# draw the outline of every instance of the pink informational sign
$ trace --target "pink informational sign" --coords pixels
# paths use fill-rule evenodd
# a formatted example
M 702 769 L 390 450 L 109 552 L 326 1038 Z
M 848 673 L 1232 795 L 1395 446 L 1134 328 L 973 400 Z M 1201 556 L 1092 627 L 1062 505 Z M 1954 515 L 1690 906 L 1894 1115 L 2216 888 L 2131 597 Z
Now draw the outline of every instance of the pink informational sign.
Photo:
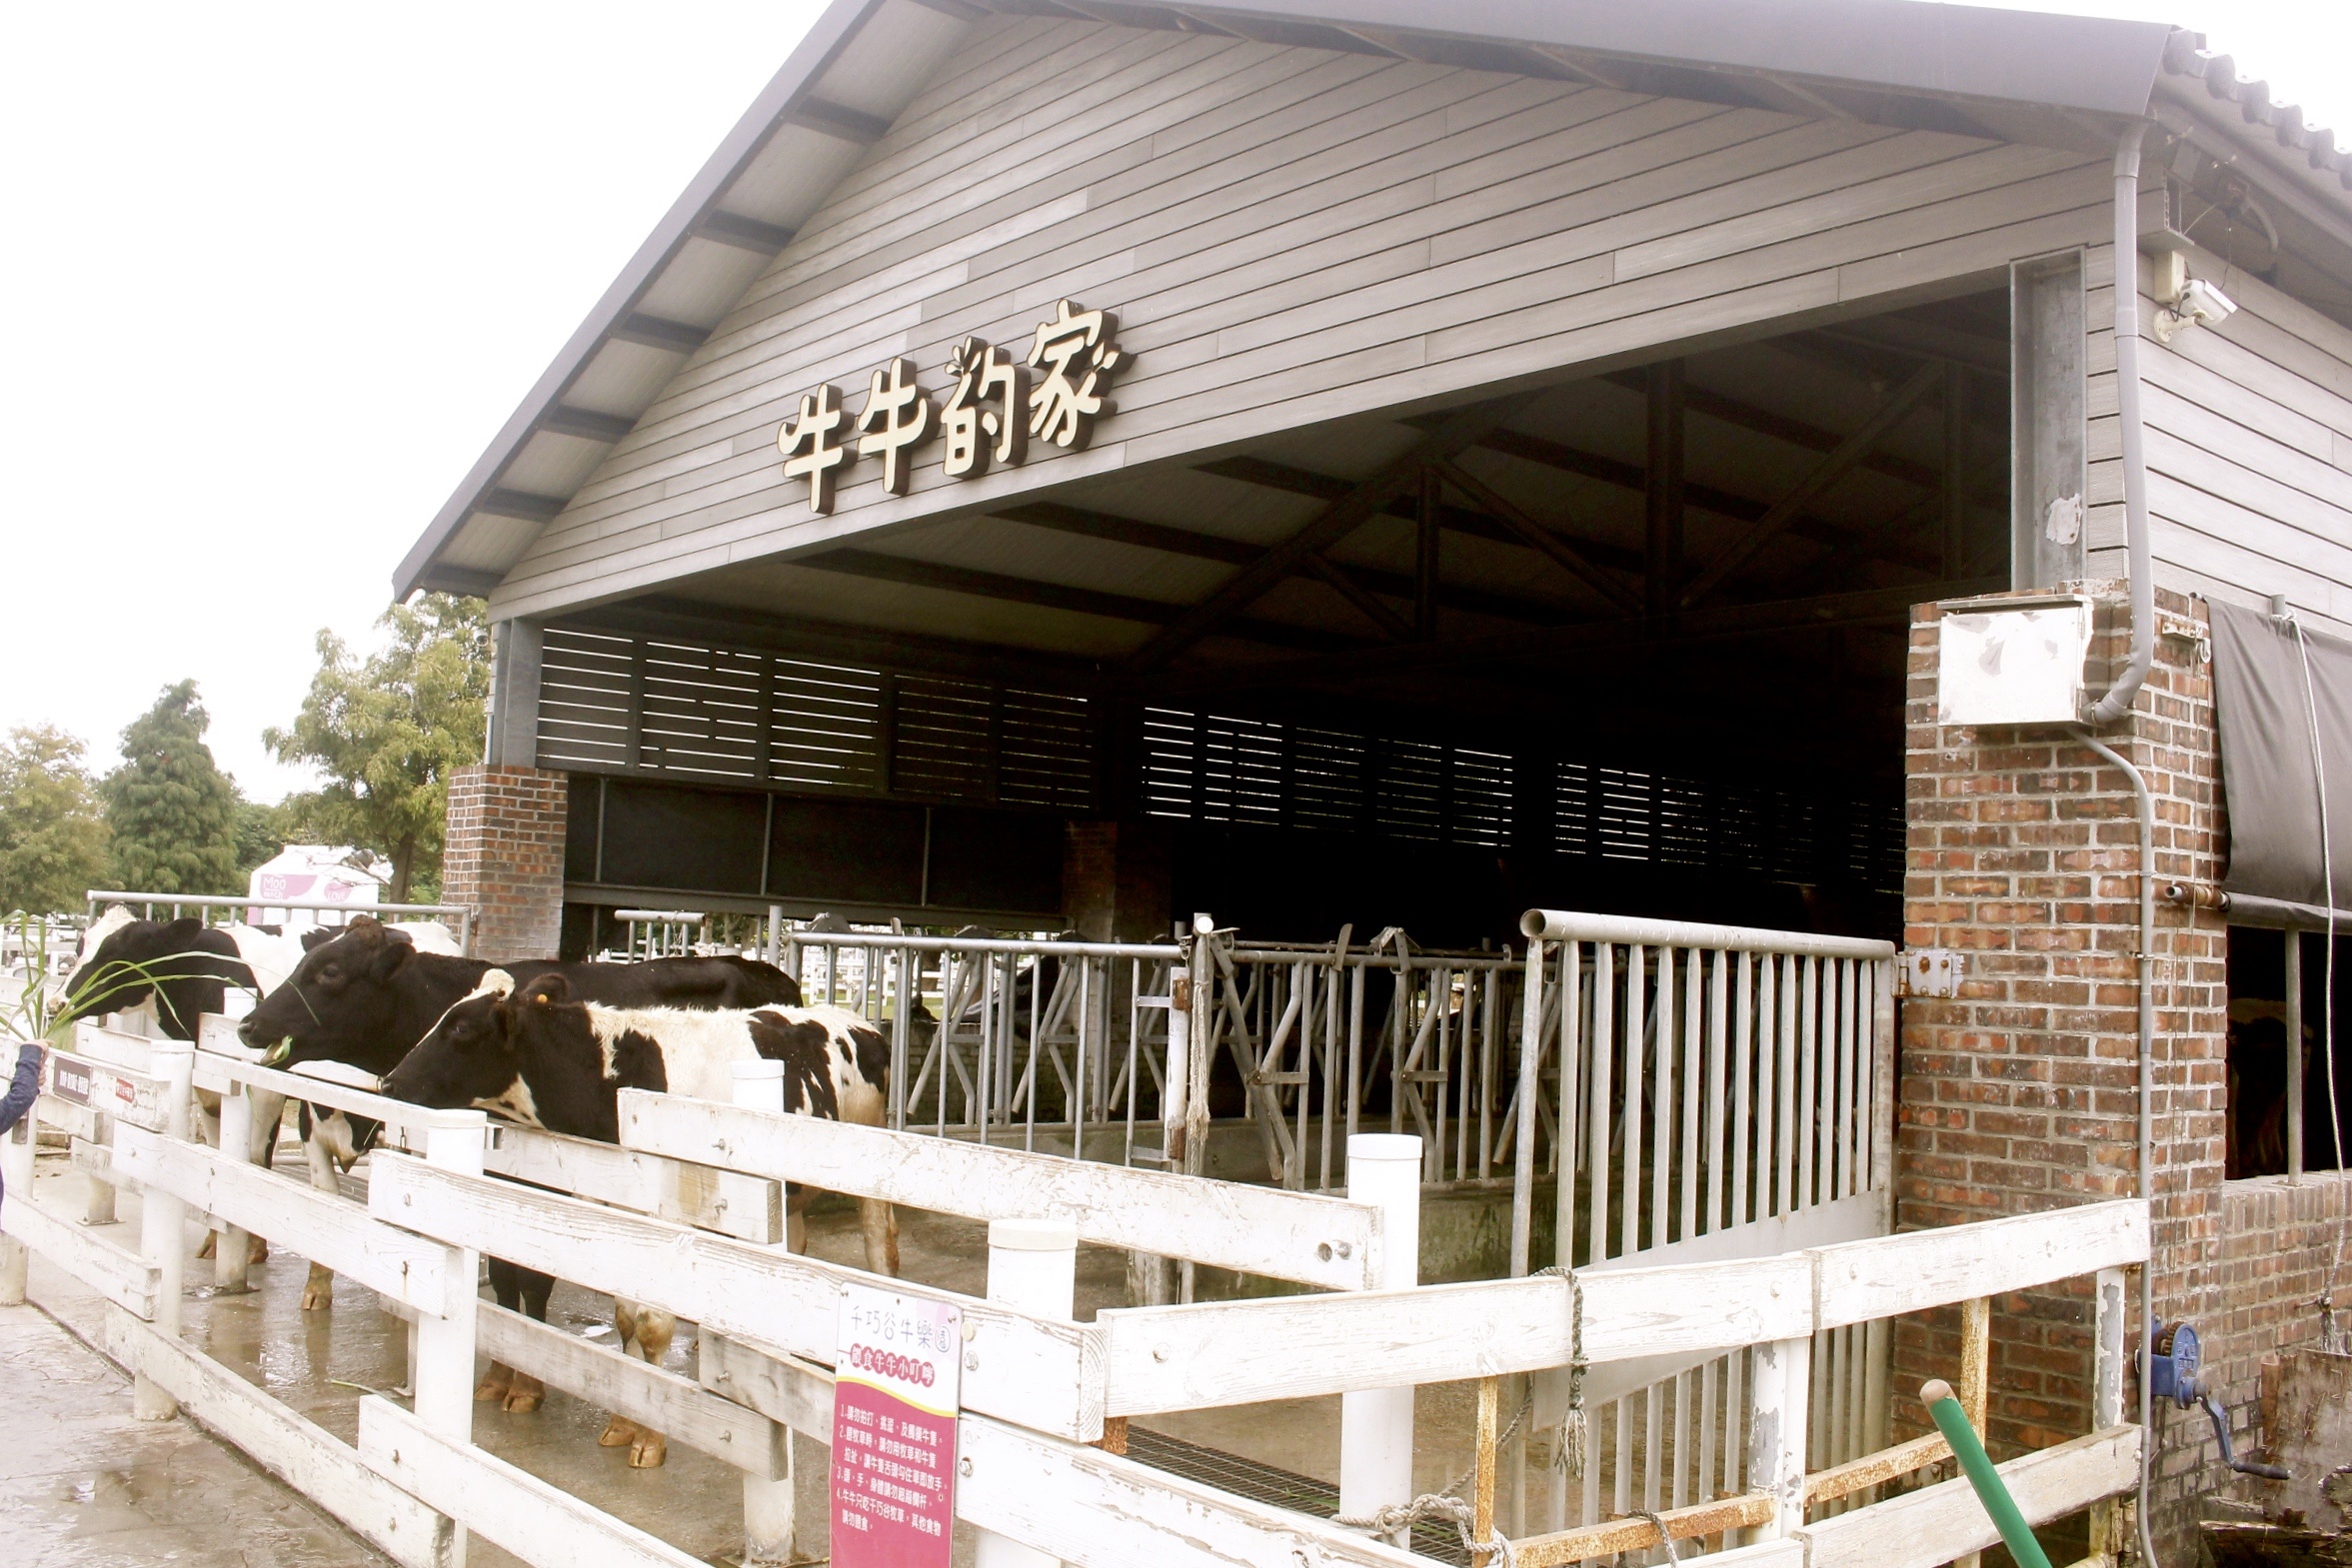
M 851 1283 L 845 1286 L 839 1314 L 831 1475 L 831 1560 L 835 1568 L 949 1568 L 953 1531 L 960 1373 L 963 1356 L 961 1309 L 954 1305 Z

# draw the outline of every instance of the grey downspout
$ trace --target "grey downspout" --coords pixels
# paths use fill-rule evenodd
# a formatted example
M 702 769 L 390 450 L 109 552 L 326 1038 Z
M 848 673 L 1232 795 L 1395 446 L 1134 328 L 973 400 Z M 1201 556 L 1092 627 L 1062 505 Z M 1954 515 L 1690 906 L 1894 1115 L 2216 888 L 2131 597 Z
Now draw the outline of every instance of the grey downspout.
M 2153 665 L 2156 628 L 2141 398 L 2137 280 L 2139 160 L 2146 124 L 2128 126 L 2119 139 L 2114 162 L 2114 328 L 2130 598 L 2130 650 L 2125 669 L 2087 714 L 2091 726 L 2107 726 L 2127 717 Z M 2076 739 L 2126 774 L 2137 798 L 2140 909 L 2136 964 L 2138 1027 L 2138 1156 L 2140 1196 L 2154 1215 L 2152 1108 L 2155 1023 L 2152 989 L 2154 914 L 2153 801 L 2144 777 L 2126 758 L 2082 729 Z M 2139 1425 L 2142 1433 L 2135 1515 L 2143 1563 L 2157 1568 L 2149 1516 L 2154 1439 L 2151 1384 L 2144 1349 L 2153 1322 L 2153 1250 L 2140 1279 Z
M 2108 726 L 2127 716 L 2152 666 L 2156 631 L 2146 481 L 2139 359 L 2138 295 L 2136 286 L 2139 158 L 2146 125 L 2134 124 L 2125 131 L 2116 150 L 2114 171 L 2115 345 L 2130 594 L 2131 638 L 2129 658 L 2124 671 L 2088 713 L 2093 727 Z
M 2138 1144 L 2139 1196 L 2152 1207 L 2154 1198 L 2152 1108 L 2155 1021 L 2152 989 L 2155 882 L 2152 865 L 2154 819 L 2152 795 L 2142 774 L 2129 760 L 2081 727 L 2072 727 L 2072 737 L 2125 774 L 2135 792 L 2140 873 L 2138 932 L 2136 960 L 2138 1048 Z M 2148 1521 L 2148 1499 L 2152 1469 L 2152 1386 L 2143 1354 L 2139 1358 L 2139 1423 L 2142 1433 L 2136 1515 L 2143 1561 L 2150 1568 L 2157 1564 Z M 2149 1263 L 2141 1268 L 2140 1287 L 2142 1322 L 2140 1342 L 2143 1352 L 2153 1317 L 2153 1248 Z

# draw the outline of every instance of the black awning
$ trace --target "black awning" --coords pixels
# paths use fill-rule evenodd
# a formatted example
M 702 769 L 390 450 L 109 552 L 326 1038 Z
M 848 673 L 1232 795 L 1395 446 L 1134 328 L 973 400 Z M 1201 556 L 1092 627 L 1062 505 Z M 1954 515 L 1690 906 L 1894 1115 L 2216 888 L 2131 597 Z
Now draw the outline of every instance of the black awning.
M 2332 905 L 2340 925 L 2352 925 L 2352 642 L 2256 611 L 2214 600 L 2210 606 L 2222 784 L 2229 824 L 2229 867 L 2223 883 L 2235 922 L 2265 925 L 2325 925 Z M 2322 780 L 2333 865 L 2322 847 Z

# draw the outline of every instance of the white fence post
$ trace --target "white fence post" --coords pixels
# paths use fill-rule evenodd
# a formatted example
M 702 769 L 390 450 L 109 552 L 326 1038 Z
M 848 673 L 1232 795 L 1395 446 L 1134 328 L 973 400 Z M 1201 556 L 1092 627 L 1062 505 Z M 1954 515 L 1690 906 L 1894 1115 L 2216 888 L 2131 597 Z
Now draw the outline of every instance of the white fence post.
M 1407 1386 L 1342 1394 L 1339 1511 L 1343 1519 L 1367 1519 L 1384 1506 L 1408 1504 L 1413 1495 L 1414 1388 Z M 1417 1285 L 1419 1204 L 1422 1151 L 1421 1138 L 1411 1134 L 1358 1133 L 1347 1138 L 1347 1195 L 1351 1201 L 1376 1205 L 1382 1212 L 1380 1288 L 1407 1288 Z M 1403 1546 L 1405 1532 L 1399 1532 L 1395 1543 Z
M 234 1083 L 221 1094 L 219 1121 L 219 1149 L 224 1158 L 236 1162 L 250 1162 L 253 1106 L 249 1090 Z M 222 1291 L 243 1291 L 249 1288 L 248 1278 L 251 1243 L 247 1231 L 223 1223 L 215 1237 L 215 1287 Z
M 747 1472 L 743 1478 L 745 1543 L 742 1561 L 747 1566 L 791 1563 L 797 1527 L 795 1495 L 796 1455 L 794 1434 L 788 1429 L 783 1435 L 786 1473 L 772 1481 Z M 765 1058 L 733 1062 L 732 1102 L 739 1107 L 781 1113 L 785 1110 L 784 1063 Z M 773 961 L 780 911 L 771 906 L 770 950 Z
M 1070 1221 L 1053 1219 L 998 1219 L 991 1222 L 987 1299 L 1033 1314 L 1069 1320 L 1075 1317 L 1076 1225 Z M 1052 1568 L 1059 1560 L 1052 1554 L 986 1530 L 977 1533 L 975 1568 Z
M 17 1201 L 31 1200 L 37 1129 L 37 1103 L 10 1133 L 0 1138 L 0 1188 L 18 1195 Z M 14 1237 L 0 1235 L 0 1305 L 20 1305 L 25 1303 L 29 1265 L 29 1249 Z M 6 1076 L 0 1082 L 11 1081 L 17 1056 L 11 1053 Z M 18 1043 L 17 1051 L 39 1048 L 29 1043 Z
M 1809 1336 L 1757 1344 L 1751 1352 L 1751 1417 L 1749 1437 L 1749 1485 L 1772 1495 L 1775 1505 L 1774 1517 L 1750 1530 L 1752 1542 L 1785 1538 L 1804 1527 L 1804 1490 L 1809 1410 L 1811 1340 Z
M 472 1444 L 480 1256 L 474 1249 L 457 1249 L 450 1275 L 449 1296 L 441 1313 L 418 1315 L 411 1371 L 414 1413 L 431 1429 L 462 1444 Z M 433 1166 L 476 1176 L 483 1174 L 488 1115 L 478 1110 L 433 1110 L 426 1118 L 424 1159 Z M 445 1568 L 465 1568 L 467 1539 L 464 1527 L 453 1523 L 451 1546 Z
M 142 1189 L 142 1254 L 158 1271 L 153 1327 L 171 1339 L 180 1336 L 185 1242 L 185 1202 L 151 1184 Z M 161 1135 L 184 1141 L 188 1136 L 194 1049 L 186 1042 L 158 1040 L 151 1051 L 150 1072 L 163 1083 Z M 134 1379 L 134 1415 L 141 1420 L 168 1420 L 177 1413 L 177 1401 L 142 1371 Z

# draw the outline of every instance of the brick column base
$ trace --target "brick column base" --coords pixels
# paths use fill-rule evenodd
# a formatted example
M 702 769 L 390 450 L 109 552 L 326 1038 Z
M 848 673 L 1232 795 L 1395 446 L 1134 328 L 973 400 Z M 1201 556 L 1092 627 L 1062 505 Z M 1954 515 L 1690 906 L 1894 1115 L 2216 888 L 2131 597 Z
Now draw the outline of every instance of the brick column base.
M 1065 916 L 1074 929 L 1091 941 L 1163 941 L 1170 935 L 1173 863 L 1171 834 L 1163 822 L 1131 821 L 1074 821 L 1067 824 L 1063 876 Z
M 498 961 L 557 957 L 561 931 L 569 776 L 533 768 L 478 765 L 457 769 L 450 780 L 443 867 L 443 900 L 475 908 L 474 955 Z
M 1912 624 L 1908 702 L 1906 944 L 1959 949 L 1965 966 L 1958 999 L 1911 998 L 1904 1006 L 1898 1123 L 1898 1225 L 1908 1230 L 2137 1195 L 2137 837 L 2135 799 L 2125 776 L 2053 727 L 1949 728 L 1937 725 L 1937 608 L 1927 606 Z M 2158 1315 L 2221 1329 L 2217 1238 L 2222 1217 L 2226 935 L 2218 914 L 2158 904 L 2155 944 L 2154 1285 Z M 2155 873 L 2161 880 L 2216 881 L 2222 830 L 2210 673 L 2187 640 L 2165 638 L 2130 721 L 2100 737 L 2142 771 L 2156 799 Z M 2092 1343 L 2087 1279 L 1995 1300 L 1988 1443 L 1999 1459 L 2066 1440 L 2088 1430 Z M 2176 1414 L 2164 1429 L 2152 1523 L 2166 1562 L 2194 1560 L 2194 1498 L 2220 1483 L 2203 1421 Z M 1896 1428 L 1925 1429 L 1913 1390 L 1929 1375 L 1956 1380 L 1957 1310 L 1903 1319 L 1895 1343 Z M 2094 684 L 2111 679 L 2127 652 L 2128 610 L 2101 586 L 2089 672 Z M 2160 613 L 2180 621 L 2202 620 L 2201 604 L 2160 593 Z

